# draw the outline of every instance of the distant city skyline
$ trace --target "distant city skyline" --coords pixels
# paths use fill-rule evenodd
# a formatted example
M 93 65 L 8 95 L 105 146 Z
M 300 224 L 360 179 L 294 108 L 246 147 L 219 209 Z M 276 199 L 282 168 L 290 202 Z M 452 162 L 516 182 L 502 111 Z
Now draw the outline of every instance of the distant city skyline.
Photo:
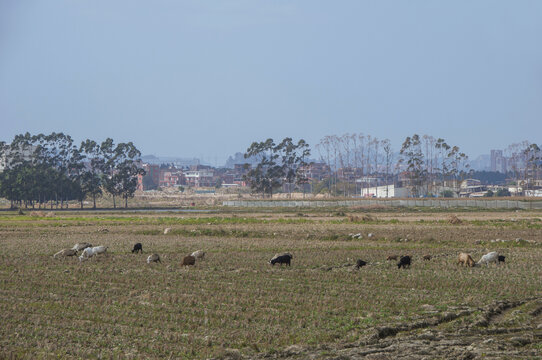
M 525 140 L 542 143 L 542 48 L 538 45 L 542 31 L 542 2 L 536 1 L 379 1 L 347 0 L 339 3 L 323 1 L 274 2 L 253 0 L 215 1 L 114 1 L 77 2 L 62 0 L 56 2 L 0 0 L 0 140 L 11 141 L 15 134 L 65 132 L 78 142 L 88 138 L 101 141 L 110 136 L 117 142 L 131 141 L 146 155 L 197 158 L 212 165 L 223 164 L 229 156 L 246 150 L 253 141 L 305 138 L 313 150 L 323 136 L 362 133 L 391 141 L 396 152 L 405 138 L 415 133 L 441 137 L 458 146 L 473 160 L 480 155 Z

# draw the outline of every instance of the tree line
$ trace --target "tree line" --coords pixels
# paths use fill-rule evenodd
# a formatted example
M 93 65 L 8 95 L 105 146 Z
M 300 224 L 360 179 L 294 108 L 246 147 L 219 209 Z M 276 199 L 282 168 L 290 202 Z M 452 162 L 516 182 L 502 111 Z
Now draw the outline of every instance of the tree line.
M 128 204 L 128 198 L 133 197 L 137 187 L 137 176 L 145 173 L 138 161 L 141 154 L 132 142 L 115 144 L 112 138 L 108 138 L 101 143 L 88 139 L 77 145 L 69 135 L 54 132 L 48 135 L 43 134 L 33 135 L 29 133 L 16 135 L 11 143 L 0 142 L 0 196 L 9 200 L 12 208 L 17 207 L 68 207 L 68 201 L 78 200 L 82 209 L 85 198 L 90 197 L 93 201 L 93 208 L 96 208 L 96 199 L 103 195 L 104 191 L 112 195 L 115 209 L 117 197 L 123 199 L 126 208 Z
M 473 171 L 470 167 L 468 155 L 462 151 L 459 146 L 448 143 L 444 138 L 416 134 L 406 137 L 399 150 L 394 152 L 389 139 L 381 139 L 361 133 L 338 135 L 330 135 L 323 137 L 315 147 L 319 156 L 317 161 L 326 165 L 328 172 L 321 183 L 316 185 L 316 192 L 323 189 L 332 194 L 349 196 L 358 193 L 357 182 L 361 182 L 363 186 L 374 186 L 373 180 L 378 179 L 387 184 L 397 179 L 400 172 L 404 185 L 409 188 L 411 195 L 416 197 L 425 194 L 433 194 L 451 183 L 456 183 L 471 175 Z M 262 142 L 253 142 L 244 155 L 245 159 L 249 159 L 257 165 L 244 177 L 250 184 L 253 191 L 265 195 L 272 195 L 273 190 L 284 184 L 291 184 L 299 186 L 308 182 L 304 170 L 312 163 L 309 159 L 311 152 L 310 145 L 301 139 L 296 145 L 291 138 L 286 138 L 277 145 L 272 138 Z M 542 152 L 537 144 L 525 142 L 510 145 L 504 152 L 507 156 L 511 176 L 517 184 L 523 183 L 527 189 L 533 179 L 537 179 L 542 167 Z

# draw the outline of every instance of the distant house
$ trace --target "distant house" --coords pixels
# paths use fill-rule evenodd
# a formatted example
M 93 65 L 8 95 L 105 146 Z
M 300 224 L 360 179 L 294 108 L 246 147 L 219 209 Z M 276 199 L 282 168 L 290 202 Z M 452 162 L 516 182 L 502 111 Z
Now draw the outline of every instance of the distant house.
M 481 184 L 481 181 L 476 179 L 466 179 L 461 182 L 459 194 L 460 197 L 480 197 L 484 196 L 487 192 L 487 186 Z
M 327 164 L 323 163 L 311 163 L 300 168 L 300 171 L 305 178 L 309 179 L 309 181 L 320 181 L 327 177 L 331 175 L 331 169 Z
M 209 169 L 202 170 L 192 170 L 186 171 L 185 176 L 187 185 L 194 187 L 210 187 L 215 185 L 214 178 L 214 174 L 213 170 Z
M 160 182 L 160 166 L 158 165 L 145 163 L 141 165 L 145 172 L 145 175 L 138 175 L 138 179 L 137 190 L 143 191 L 155 189 L 159 186 Z

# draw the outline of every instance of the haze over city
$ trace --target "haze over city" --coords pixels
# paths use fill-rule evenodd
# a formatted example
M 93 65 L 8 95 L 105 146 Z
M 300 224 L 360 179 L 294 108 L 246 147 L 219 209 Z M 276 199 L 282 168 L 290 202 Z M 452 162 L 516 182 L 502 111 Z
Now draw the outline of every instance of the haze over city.
M 465 151 L 471 158 L 522 140 L 539 142 L 542 129 L 542 49 L 540 45 L 542 2 L 532 1 L 511 2 L 507 1 L 448 2 L 350 1 L 337 2 L 309 1 L 286 2 L 246 1 L 161 1 L 157 2 L 129 1 L 108 2 L 36 1 L 23 2 L 2 0 L 0 4 L 0 140 L 9 142 L 17 133 L 66 132 L 77 140 L 113 138 L 118 141 L 133 141 L 142 153 L 163 156 L 196 157 L 213 164 L 222 164 L 232 154 L 245 151 L 251 142 L 267 139 L 303 138 L 314 147 L 323 136 L 356 132 L 390 139 L 396 152 L 406 136 L 416 133 L 442 137 Z

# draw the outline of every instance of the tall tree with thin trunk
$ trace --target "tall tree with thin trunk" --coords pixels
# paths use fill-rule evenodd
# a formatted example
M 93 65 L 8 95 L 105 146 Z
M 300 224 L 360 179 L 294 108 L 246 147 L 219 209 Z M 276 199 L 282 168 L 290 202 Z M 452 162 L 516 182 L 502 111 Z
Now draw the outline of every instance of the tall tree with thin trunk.
M 419 135 L 415 134 L 411 137 L 407 137 L 403 143 L 400 152 L 402 157 L 399 162 L 406 164 L 407 175 L 409 179 L 409 185 L 412 196 L 417 197 L 421 194 L 420 190 L 426 176 L 426 172 L 423 166 L 424 162 L 423 154 Z

